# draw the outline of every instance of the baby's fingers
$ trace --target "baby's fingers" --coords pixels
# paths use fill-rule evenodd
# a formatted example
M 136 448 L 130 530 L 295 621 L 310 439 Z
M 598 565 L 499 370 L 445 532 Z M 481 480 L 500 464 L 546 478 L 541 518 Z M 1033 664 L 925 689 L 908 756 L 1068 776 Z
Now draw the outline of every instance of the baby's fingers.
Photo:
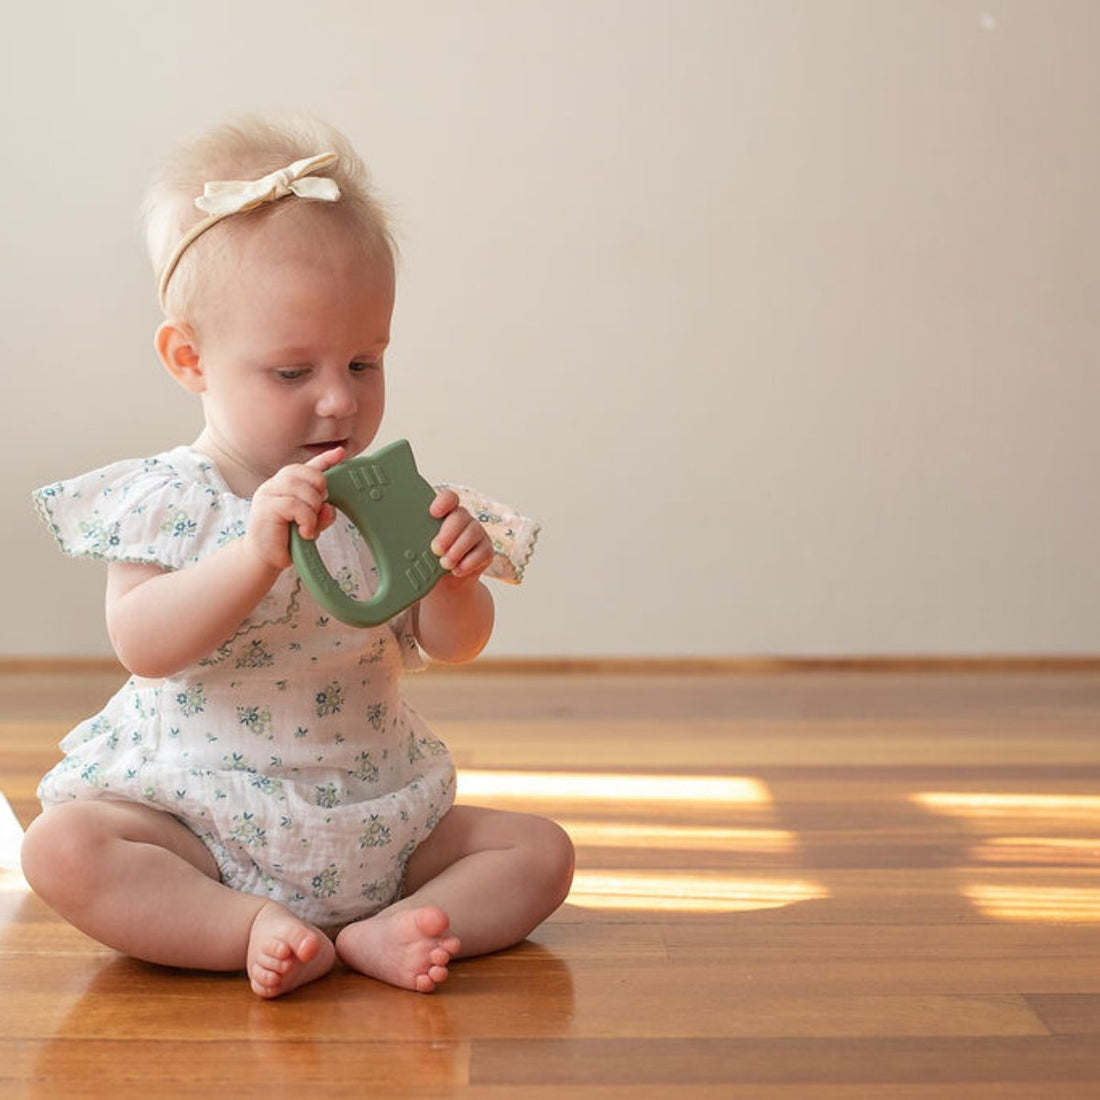
M 258 489 L 253 499 L 253 519 L 262 522 L 296 523 L 303 537 L 314 538 L 326 524 L 324 509 L 328 488 L 322 474 L 303 466 L 293 468 L 286 468 Z
M 429 508 L 430 513 L 434 518 L 441 519 L 453 513 L 459 507 L 459 497 L 452 489 L 440 489 Z
M 286 496 L 273 501 L 274 513 L 280 520 L 296 525 L 303 538 L 314 539 L 324 528 L 325 504 L 321 501 L 307 500 L 300 496 Z
M 431 548 L 440 558 L 441 566 L 459 578 L 479 574 L 487 568 L 492 559 L 493 551 L 491 542 L 483 527 L 461 508 L 448 516 Z
M 342 446 L 337 446 L 316 456 L 308 461 L 305 465 L 311 468 L 325 471 L 341 462 L 344 458 L 346 454 L 346 449 Z

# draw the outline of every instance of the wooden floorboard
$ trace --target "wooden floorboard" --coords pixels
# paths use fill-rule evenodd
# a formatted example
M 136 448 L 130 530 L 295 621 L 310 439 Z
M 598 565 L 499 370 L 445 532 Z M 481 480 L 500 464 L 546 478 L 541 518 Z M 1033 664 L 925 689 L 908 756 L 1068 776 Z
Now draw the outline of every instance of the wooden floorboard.
M 430 674 L 410 679 L 410 695 L 455 752 L 468 801 L 547 812 L 565 824 L 579 846 L 578 876 L 571 902 L 522 946 L 497 956 L 457 963 L 448 984 L 431 997 L 402 992 L 342 971 L 275 1003 L 258 1001 L 240 977 L 165 970 L 120 957 L 65 925 L 28 892 L 17 872 L 0 872 L 0 1097 L 380 1096 L 517 1098 L 709 1097 L 1084 1098 L 1100 1093 L 1100 670 L 1041 669 L 841 670 L 633 674 L 628 671 Z M 37 812 L 34 787 L 70 725 L 99 707 L 117 684 L 116 672 L 76 667 L 0 669 L 0 787 L 25 825 Z

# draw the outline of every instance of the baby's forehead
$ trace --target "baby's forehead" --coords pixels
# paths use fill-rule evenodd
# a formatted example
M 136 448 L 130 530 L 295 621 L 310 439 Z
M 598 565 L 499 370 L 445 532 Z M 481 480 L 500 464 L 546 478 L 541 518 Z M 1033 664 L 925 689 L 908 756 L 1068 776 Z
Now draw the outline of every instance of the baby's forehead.
M 219 226 L 210 233 L 212 247 L 201 256 L 203 283 L 210 284 L 241 277 L 246 269 L 253 273 L 268 268 L 297 266 L 343 272 L 348 277 L 393 280 L 394 260 L 387 243 L 351 220 L 320 216 L 303 208 L 306 204 L 295 204 L 285 215 L 254 218 L 247 216 L 237 219 L 236 224 L 226 226 L 227 232 L 218 234 Z
M 363 224 L 347 212 L 326 204 L 303 202 L 292 202 L 252 212 L 229 220 L 231 232 L 241 250 L 258 254 L 269 253 L 275 256 L 316 254 L 321 251 L 360 255 L 365 259 L 377 258 L 379 252 L 389 255 L 389 249 L 382 236 L 374 227 Z
M 211 242 L 214 247 L 201 258 L 195 296 L 190 303 L 197 321 L 244 311 L 251 315 L 262 305 L 264 314 L 280 307 L 295 313 L 327 298 L 355 304 L 354 309 L 392 304 L 394 295 L 394 265 L 389 251 L 367 243 L 353 234 L 303 225 L 299 218 L 278 223 L 248 227 Z

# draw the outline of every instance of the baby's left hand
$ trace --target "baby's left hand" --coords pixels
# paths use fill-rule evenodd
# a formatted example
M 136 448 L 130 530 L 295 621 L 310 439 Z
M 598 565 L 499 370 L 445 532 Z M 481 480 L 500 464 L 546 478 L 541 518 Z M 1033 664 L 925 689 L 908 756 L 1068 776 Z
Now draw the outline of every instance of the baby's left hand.
M 494 552 L 491 540 L 482 525 L 464 508 L 460 506 L 457 494 L 450 490 L 440 490 L 429 508 L 431 516 L 443 521 L 440 531 L 431 544 L 431 551 L 439 557 L 442 566 L 454 579 L 462 581 L 476 580 L 490 565 Z

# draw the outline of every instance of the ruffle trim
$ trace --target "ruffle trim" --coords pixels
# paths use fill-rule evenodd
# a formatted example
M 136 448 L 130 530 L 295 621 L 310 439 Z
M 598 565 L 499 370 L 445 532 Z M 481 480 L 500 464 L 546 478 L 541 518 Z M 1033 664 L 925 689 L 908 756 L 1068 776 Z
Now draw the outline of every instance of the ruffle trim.
M 62 549 L 67 555 L 100 560 L 148 564 L 177 569 L 194 563 L 217 548 L 244 535 L 249 504 L 218 484 L 214 465 L 185 446 L 153 458 L 122 461 L 34 491 L 35 506 Z
M 541 527 L 537 521 L 523 515 L 469 487 L 446 484 L 437 487 L 450 489 L 458 495 L 462 506 L 485 527 L 493 545 L 495 557 L 484 575 L 503 582 L 518 585 L 522 582 L 526 568 L 533 554 Z

